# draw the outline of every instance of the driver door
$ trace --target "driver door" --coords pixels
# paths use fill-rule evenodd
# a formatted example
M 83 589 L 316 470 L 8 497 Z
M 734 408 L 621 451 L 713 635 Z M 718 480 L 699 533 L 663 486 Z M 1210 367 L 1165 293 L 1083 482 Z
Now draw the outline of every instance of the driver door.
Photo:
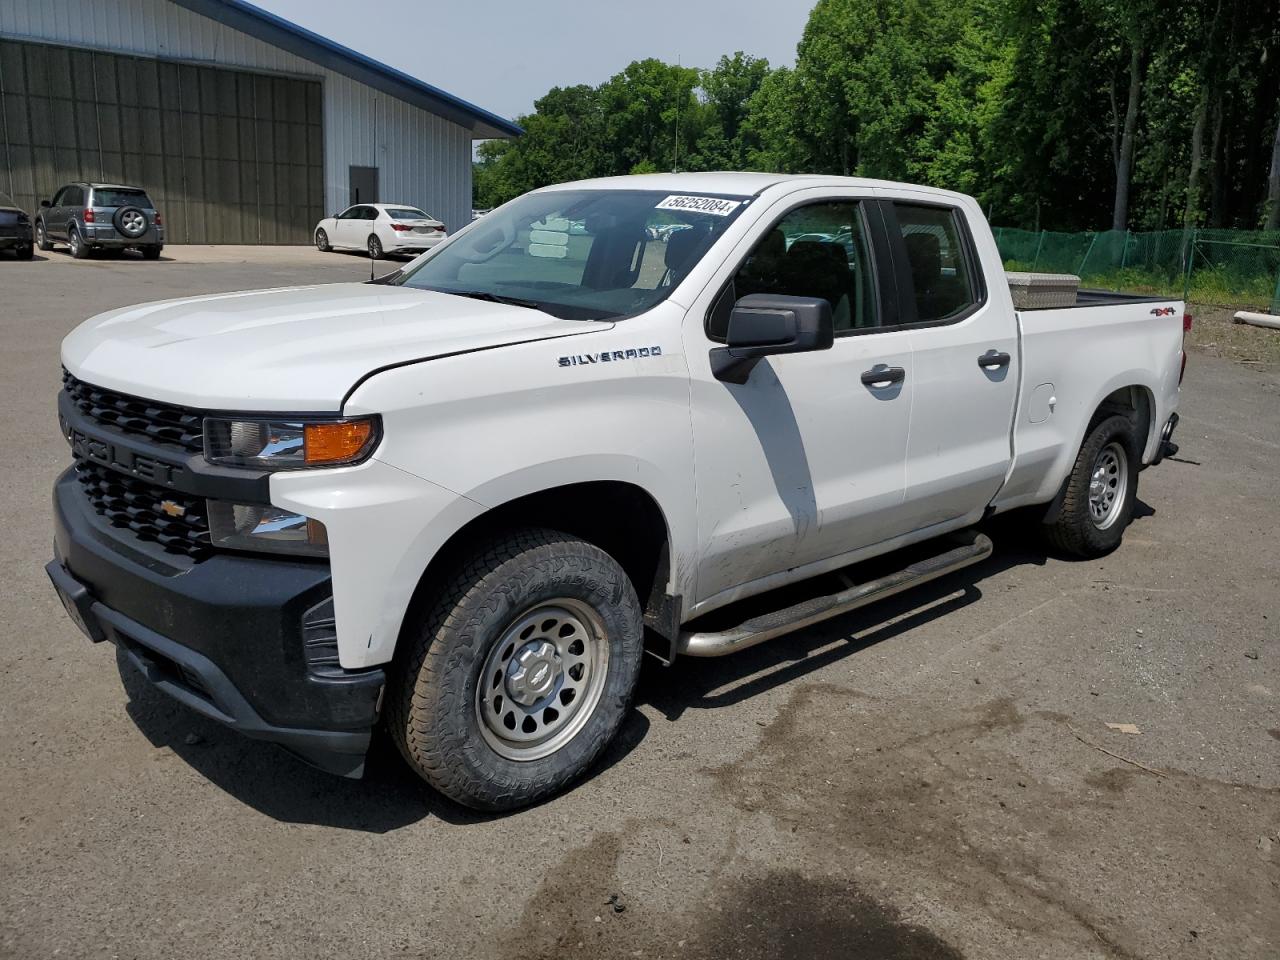
M 334 245 L 344 248 L 363 247 L 365 237 L 363 213 L 365 207 L 358 205 L 351 207 L 339 214 L 335 221 L 334 240 Z
M 694 609 L 708 610 L 748 594 L 850 562 L 848 554 L 902 533 L 907 440 L 913 385 L 910 333 L 896 328 L 896 299 L 878 205 L 856 191 L 806 190 L 775 205 L 730 258 L 730 272 L 699 298 L 686 325 L 686 353 L 691 369 L 700 562 Z M 711 372 L 707 352 L 724 338 L 733 302 L 752 292 L 821 297 L 831 302 L 836 333 L 832 349 L 769 357 L 759 362 L 743 385 L 721 382 Z

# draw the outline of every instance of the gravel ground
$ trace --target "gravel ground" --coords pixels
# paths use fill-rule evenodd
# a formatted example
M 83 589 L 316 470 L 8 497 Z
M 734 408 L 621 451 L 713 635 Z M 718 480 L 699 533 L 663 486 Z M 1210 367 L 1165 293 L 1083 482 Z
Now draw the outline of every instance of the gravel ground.
M 0 391 L 3 457 L 0 727 L 0 957 L 442 957 L 1273 958 L 1280 954 L 1280 416 L 1280 374 L 1196 351 L 1187 370 L 1180 457 L 1142 475 L 1139 515 L 1116 554 L 1088 564 L 1047 558 L 1018 516 L 995 524 L 993 559 L 917 591 L 727 660 L 646 666 L 636 709 L 601 769 L 573 791 L 532 811 L 482 818 L 433 797 L 385 747 L 360 783 L 316 773 L 269 745 L 242 740 L 148 690 L 106 647 L 89 645 L 64 616 L 41 570 L 50 553 L 49 487 L 68 458 L 53 419 L 60 338 L 85 316 L 112 307 L 182 294 L 368 276 L 367 260 L 295 249 L 169 248 L 164 261 L 72 261 L 60 251 L 29 264 L 0 261 Z M 1108 723 L 1135 723 L 1139 735 L 1110 730 Z

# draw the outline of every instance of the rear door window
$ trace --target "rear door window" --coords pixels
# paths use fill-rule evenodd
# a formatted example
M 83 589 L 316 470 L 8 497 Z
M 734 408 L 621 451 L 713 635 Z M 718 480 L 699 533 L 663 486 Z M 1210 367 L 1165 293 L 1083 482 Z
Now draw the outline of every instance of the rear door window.
M 966 235 L 959 221 L 959 213 L 955 208 L 894 202 L 893 206 L 911 284 L 917 323 L 943 322 L 958 318 L 979 302 L 979 285 L 976 281 L 973 264 L 966 246 Z

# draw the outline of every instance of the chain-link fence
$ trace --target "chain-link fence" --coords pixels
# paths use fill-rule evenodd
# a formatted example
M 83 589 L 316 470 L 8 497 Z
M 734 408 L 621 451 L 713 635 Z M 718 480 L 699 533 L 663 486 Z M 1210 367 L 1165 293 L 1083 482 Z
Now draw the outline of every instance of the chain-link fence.
M 1090 287 L 1176 296 L 1199 303 L 1261 309 L 1280 315 L 1280 231 L 1254 231 L 1207 229 L 1172 230 L 1148 232 L 1114 231 L 1071 233 L 994 228 L 998 247 L 1008 269 L 1035 272 L 1055 272 L 1075 274 Z

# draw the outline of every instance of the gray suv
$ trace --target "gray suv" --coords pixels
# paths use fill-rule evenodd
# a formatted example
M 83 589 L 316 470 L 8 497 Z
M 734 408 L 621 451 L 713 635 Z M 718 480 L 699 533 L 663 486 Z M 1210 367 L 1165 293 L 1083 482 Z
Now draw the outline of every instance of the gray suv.
M 35 225 L 35 243 L 43 251 L 51 250 L 55 242 L 67 242 L 73 257 L 84 260 L 96 249 L 139 249 L 146 259 L 158 259 L 163 245 L 164 236 L 161 216 L 144 190 L 124 185 L 82 182 L 64 185 L 50 201 L 42 201 Z

